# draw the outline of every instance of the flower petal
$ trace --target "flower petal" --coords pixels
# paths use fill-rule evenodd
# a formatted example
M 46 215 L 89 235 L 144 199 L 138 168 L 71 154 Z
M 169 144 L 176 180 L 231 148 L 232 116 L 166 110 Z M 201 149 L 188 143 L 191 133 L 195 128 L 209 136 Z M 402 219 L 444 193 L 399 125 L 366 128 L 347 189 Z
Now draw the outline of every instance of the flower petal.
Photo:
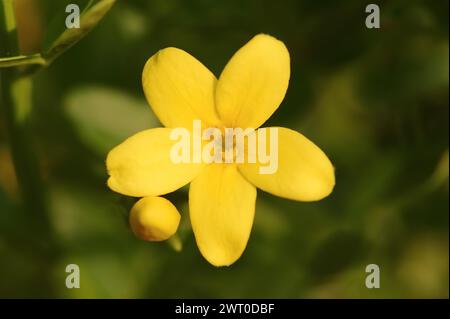
M 301 134 L 295 131 L 278 126 L 278 166 L 276 171 L 272 174 L 260 174 L 260 167 L 270 165 L 257 162 L 253 164 L 247 162 L 239 165 L 239 171 L 253 184 L 257 187 L 265 191 L 278 196 L 299 201 L 313 201 L 321 199 L 332 193 L 335 183 L 334 169 L 329 159 L 320 148 Z M 257 131 L 266 131 L 266 141 L 269 143 L 269 128 L 262 128 Z M 269 144 L 267 144 L 266 149 L 269 155 Z
M 175 206 L 166 198 L 149 196 L 141 199 L 135 203 L 131 210 L 129 219 L 132 230 L 136 236 L 143 240 L 152 241 L 161 241 L 170 238 L 177 230 L 181 217 Z
M 220 122 L 214 106 L 214 89 L 216 82 L 215 76 L 201 63 L 185 51 L 175 48 L 170 47 L 161 50 L 151 57 L 146 63 L 144 67 L 142 77 L 143 88 L 147 99 L 153 110 L 164 126 L 169 127 L 180 127 L 191 128 L 193 119 L 201 119 L 206 125 L 213 126 L 219 125 Z
M 288 85 L 290 74 L 290 63 L 289 52 L 282 42 L 268 35 L 261 34 L 256 36 L 235 53 L 224 69 L 217 83 L 215 99 L 217 110 L 222 121 L 227 127 L 256 128 L 262 125 L 276 110 L 284 98 Z
M 246 246 L 253 223 L 256 197 L 256 188 L 245 180 L 237 170 L 237 166 L 230 164 L 211 164 L 190 184 L 189 199 L 190 217 L 197 244 L 203 256 L 212 264 L 216 266 L 230 265 L 240 257 Z
M 108 185 L 112 190 L 125 195 L 141 197 L 148 196 L 156 196 L 165 194 L 174 191 L 188 183 L 200 172 L 204 164 L 188 163 L 175 163 L 171 160 L 170 155 L 171 148 L 177 142 L 170 139 L 171 128 L 157 128 L 142 131 L 132 136 L 116 147 L 108 154 L 106 162 L 108 172 L 110 176 L 108 180 Z

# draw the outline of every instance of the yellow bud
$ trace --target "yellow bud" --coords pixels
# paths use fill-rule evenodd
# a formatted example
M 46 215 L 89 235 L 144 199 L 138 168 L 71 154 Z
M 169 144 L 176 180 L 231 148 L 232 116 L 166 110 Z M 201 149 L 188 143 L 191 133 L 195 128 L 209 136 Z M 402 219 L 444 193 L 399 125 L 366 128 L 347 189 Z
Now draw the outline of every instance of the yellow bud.
M 165 240 L 172 236 L 177 230 L 180 220 L 180 214 L 174 205 L 166 199 L 161 197 L 155 197 L 149 196 L 141 199 L 132 207 L 129 218 L 131 227 L 136 236 L 143 240 L 152 241 L 160 241 Z

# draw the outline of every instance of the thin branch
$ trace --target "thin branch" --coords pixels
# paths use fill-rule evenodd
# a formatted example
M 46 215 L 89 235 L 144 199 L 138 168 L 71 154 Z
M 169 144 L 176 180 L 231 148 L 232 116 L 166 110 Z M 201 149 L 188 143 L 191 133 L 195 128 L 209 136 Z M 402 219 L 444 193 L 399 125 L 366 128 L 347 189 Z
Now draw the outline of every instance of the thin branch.
M 47 66 L 47 61 L 40 55 L 42 54 L 35 54 L 31 55 L 24 55 L 9 57 L 0 58 L 0 68 L 14 67 L 26 65 L 34 65 Z

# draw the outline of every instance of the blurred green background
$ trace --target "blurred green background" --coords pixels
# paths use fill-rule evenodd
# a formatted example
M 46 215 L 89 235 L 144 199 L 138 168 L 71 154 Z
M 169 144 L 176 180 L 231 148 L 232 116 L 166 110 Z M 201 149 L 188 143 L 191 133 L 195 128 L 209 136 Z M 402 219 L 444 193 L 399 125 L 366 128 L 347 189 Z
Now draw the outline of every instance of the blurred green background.
M 282 1 L 134 0 L 119 1 L 91 33 L 47 68 L 33 76 L 32 138 L 49 202 L 49 212 L 39 224 L 31 217 L 35 212 L 22 206 L 10 153 L 3 114 L 0 112 L 0 297 L 128 298 L 179 297 L 238 298 L 242 297 L 283 298 L 449 298 L 448 219 L 449 201 L 448 178 L 448 88 L 449 82 L 448 1 L 375 1 L 381 7 L 381 29 L 366 29 L 365 24 L 367 1 Z M 335 165 L 337 185 L 331 196 L 317 203 L 303 203 L 284 200 L 259 191 L 254 226 L 245 254 L 232 267 L 214 268 L 201 257 L 189 225 L 186 188 L 167 196 L 182 210 L 182 222 L 177 239 L 167 243 L 146 243 L 135 238 L 128 227 L 127 216 L 134 199 L 115 194 L 106 187 L 105 157 L 108 150 L 134 132 L 159 125 L 144 98 L 140 81 L 142 68 L 147 59 L 162 47 L 173 46 L 186 50 L 199 59 L 218 76 L 232 54 L 253 36 L 263 31 L 284 41 L 291 54 L 292 65 L 290 85 L 285 100 L 268 123 L 301 131 L 325 151 Z M 16 12 L 22 53 L 39 52 L 59 15 L 64 15 L 64 1 L 16 0 Z M 65 288 L 65 266 L 70 263 L 79 264 L 81 271 L 81 289 Z M 381 289 L 365 288 L 365 266 L 373 263 L 381 267 Z

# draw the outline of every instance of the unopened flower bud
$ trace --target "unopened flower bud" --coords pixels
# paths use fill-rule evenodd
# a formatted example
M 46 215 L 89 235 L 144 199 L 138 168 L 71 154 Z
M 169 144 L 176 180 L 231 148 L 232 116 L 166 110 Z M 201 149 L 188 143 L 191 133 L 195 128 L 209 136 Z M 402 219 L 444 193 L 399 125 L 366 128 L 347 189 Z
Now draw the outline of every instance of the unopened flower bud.
M 160 241 L 165 240 L 172 236 L 177 230 L 180 220 L 180 214 L 174 205 L 167 199 L 160 197 L 155 197 L 149 196 L 141 199 L 132 207 L 129 220 L 132 229 L 136 236 L 143 240 L 152 241 Z

